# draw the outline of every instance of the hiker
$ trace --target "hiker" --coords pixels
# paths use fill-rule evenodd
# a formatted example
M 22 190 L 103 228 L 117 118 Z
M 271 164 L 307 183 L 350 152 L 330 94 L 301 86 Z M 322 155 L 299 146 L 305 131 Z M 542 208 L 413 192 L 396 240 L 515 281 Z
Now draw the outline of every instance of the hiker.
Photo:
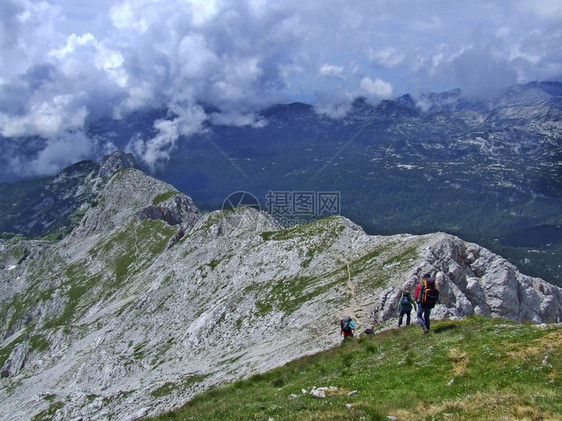
M 369 329 L 368 327 L 364 332 L 366 334 L 370 335 L 374 335 L 374 325 L 371 325 Z
M 354 335 L 354 331 L 357 326 L 356 322 L 349 316 L 345 316 L 340 322 L 341 328 L 340 334 L 343 334 L 345 340 L 347 338 L 352 338 Z
M 413 300 L 409 291 L 404 291 L 400 299 L 399 306 L 400 313 L 398 323 L 399 328 L 402 324 L 404 315 L 406 315 L 406 325 L 410 325 L 412 307 L 417 308 L 415 301 Z
M 426 335 L 430 329 L 430 314 L 432 309 L 438 301 L 439 293 L 435 284 L 435 280 L 429 273 L 423 274 L 423 279 L 417 287 L 414 298 L 418 305 L 417 314 L 418 320 Z

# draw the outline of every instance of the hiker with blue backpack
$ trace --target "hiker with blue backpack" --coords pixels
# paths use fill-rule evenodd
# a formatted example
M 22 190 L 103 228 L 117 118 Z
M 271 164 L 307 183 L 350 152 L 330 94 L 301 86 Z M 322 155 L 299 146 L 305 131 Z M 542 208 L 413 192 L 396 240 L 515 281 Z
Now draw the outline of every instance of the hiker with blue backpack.
M 413 300 L 409 291 L 404 291 L 400 299 L 399 306 L 400 313 L 398 323 L 399 328 L 402 324 L 404 315 L 406 316 L 406 325 L 410 325 L 412 307 L 417 308 L 415 301 Z
M 357 326 L 356 322 L 349 316 L 345 316 L 340 322 L 341 331 L 340 332 L 344 337 L 344 339 L 351 338 L 353 338 L 354 334 L 354 331 Z
M 424 274 L 421 282 L 417 287 L 415 294 L 415 300 L 418 304 L 417 315 L 420 325 L 423 329 L 425 335 L 430 331 L 430 313 L 439 299 L 439 292 L 436 286 L 434 278 L 428 273 Z

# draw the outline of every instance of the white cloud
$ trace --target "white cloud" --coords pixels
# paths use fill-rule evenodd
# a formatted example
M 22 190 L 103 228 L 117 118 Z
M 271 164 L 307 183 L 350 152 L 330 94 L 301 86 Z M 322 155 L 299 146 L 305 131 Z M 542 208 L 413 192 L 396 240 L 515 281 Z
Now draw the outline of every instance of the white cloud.
M 127 145 L 126 150 L 133 153 L 153 171 L 165 163 L 174 149 L 178 140 L 183 136 L 189 136 L 200 130 L 202 123 L 208 118 L 200 106 L 193 106 L 188 109 L 175 109 L 168 118 L 159 119 L 154 122 L 153 126 L 157 133 L 153 138 L 146 139 L 141 136 L 134 137 Z
M 33 103 L 31 107 L 27 113 L 21 116 L 12 116 L 4 113 L 0 113 L 0 128 L 2 136 L 7 137 L 15 137 L 32 135 L 50 137 L 55 136 L 66 130 L 82 129 L 88 112 L 85 106 L 70 107 L 76 98 L 72 95 L 56 95 L 48 101 Z M 73 108 L 72 112 L 69 108 Z
M 351 109 L 351 101 L 337 102 L 332 100 L 325 102 L 318 102 L 314 107 L 314 109 L 317 114 L 326 116 L 332 119 L 338 120 L 344 118 L 348 114 Z
M 210 121 L 215 125 L 234 126 L 240 127 L 245 126 L 250 126 L 256 128 L 260 128 L 264 127 L 268 124 L 267 120 L 262 117 L 258 114 L 238 113 L 234 111 L 228 114 L 222 113 L 212 113 L 209 117 Z
M 118 29 L 132 29 L 141 33 L 146 31 L 148 28 L 148 23 L 144 16 L 140 13 L 141 9 L 144 5 L 140 2 L 135 3 L 130 1 L 126 1 L 110 8 L 109 14 L 111 21 L 114 27 Z
M 25 0 L 5 0 L 0 3 L 0 60 L 4 64 L 0 69 L 1 78 L 9 81 L 13 78 L 25 72 L 29 68 L 46 61 L 47 54 L 53 42 L 58 43 L 65 37 L 54 29 L 54 23 L 61 18 L 59 7 L 43 2 L 36 3 Z
M 314 106 L 314 109 L 317 114 L 338 120 L 344 118 L 351 109 L 354 96 L 349 91 L 342 89 L 338 89 L 328 94 L 321 92 L 316 92 L 316 96 L 317 100 Z
M 178 63 L 181 67 L 182 75 L 187 78 L 191 79 L 196 78 L 203 78 L 208 77 L 206 73 L 210 68 L 215 68 L 219 65 L 220 61 L 214 52 L 210 49 L 204 36 L 199 33 L 191 33 L 182 38 L 177 48 L 178 59 Z
M 63 59 L 76 51 L 77 48 L 88 45 L 92 45 L 97 48 L 97 43 L 94 37 L 91 33 L 87 33 L 81 36 L 78 36 L 75 34 L 70 35 L 67 39 L 66 45 L 60 49 L 52 50 L 49 54 L 56 58 L 60 60 Z
M 68 132 L 86 129 L 89 122 L 103 116 L 119 118 L 137 110 L 170 106 L 169 99 L 191 112 L 198 107 L 203 114 L 200 121 L 211 121 L 217 124 L 259 126 L 267 123 L 260 116 L 260 111 L 277 102 L 314 98 L 316 111 L 331 116 L 343 116 L 356 96 L 366 96 L 372 101 L 392 97 L 398 87 L 408 83 L 407 92 L 422 88 L 436 91 L 457 86 L 468 92 L 484 94 L 492 87 L 533 80 L 558 79 L 562 78 L 562 8 L 559 1 L 535 1 L 519 0 L 507 3 L 484 0 L 472 2 L 412 2 L 408 1 L 344 2 L 329 0 L 321 2 L 249 0 L 134 0 L 87 2 L 59 1 L 3 0 L 0 6 L 0 60 L 11 65 L 0 67 L 0 131 L 6 136 L 16 138 L 31 135 L 42 135 L 48 143 Z M 179 118 L 171 119 L 178 128 L 159 126 L 160 139 L 146 139 L 139 149 L 149 162 L 159 162 L 188 132 Z M 204 115 L 203 106 L 214 111 L 209 115 Z
M 369 53 L 369 58 L 374 65 L 389 68 L 393 68 L 398 66 L 402 64 L 405 60 L 405 54 L 404 54 L 393 47 L 389 47 L 379 50 L 371 49 Z
M 365 77 L 360 81 L 358 93 L 367 97 L 370 98 L 387 99 L 392 97 L 393 93 L 393 88 L 392 83 L 386 82 L 379 78 L 374 79 L 374 80 L 369 77 Z
M 344 75 L 344 68 L 343 66 L 339 66 L 327 64 L 323 64 L 320 70 L 320 73 L 324 76 L 338 78 L 344 78 L 343 73 Z
M 42 176 L 46 174 L 55 174 L 70 163 L 73 163 L 91 157 L 102 145 L 98 145 L 81 131 L 74 132 L 64 132 L 54 137 L 50 138 L 45 147 L 38 152 L 37 156 L 29 158 L 23 155 L 16 155 L 9 158 L 8 163 L 9 170 L 15 174 L 23 177 L 36 176 Z

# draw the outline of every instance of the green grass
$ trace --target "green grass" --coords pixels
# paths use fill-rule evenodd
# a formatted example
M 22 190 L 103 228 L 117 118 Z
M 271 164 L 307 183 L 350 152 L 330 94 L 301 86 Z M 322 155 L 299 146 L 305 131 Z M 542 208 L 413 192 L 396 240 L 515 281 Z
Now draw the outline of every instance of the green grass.
M 282 279 L 274 283 L 273 281 L 268 284 L 260 285 L 263 289 L 256 298 L 257 315 L 263 316 L 274 311 L 281 311 L 287 314 L 291 314 L 305 303 L 322 294 L 331 288 L 335 285 L 340 284 L 342 280 L 338 279 L 328 284 L 320 285 L 312 278 L 302 277 L 296 277 L 292 279 Z M 244 295 L 248 295 L 255 291 L 257 287 L 253 285 L 246 290 Z
M 158 195 L 154 198 L 152 204 L 156 206 L 160 204 L 170 198 L 180 193 L 176 190 L 172 190 Z
M 560 372 L 562 365 L 562 326 L 542 328 L 479 318 L 472 318 L 464 321 L 446 321 L 435 323 L 431 333 L 425 337 L 417 324 L 349 341 L 331 350 L 294 361 L 284 366 L 220 388 L 212 389 L 189 402 L 179 410 L 160 416 L 156 420 L 277 420 L 386 420 L 389 415 L 401 420 L 439 420 L 562 419 L 562 380 Z M 316 399 L 300 390 L 331 386 L 338 387 L 324 399 Z M 349 397 L 348 392 L 356 390 L 357 394 Z
M 65 406 L 63 402 L 57 401 L 50 403 L 49 407 L 45 410 L 34 416 L 32 421 L 45 421 L 54 419 L 56 413 Z
M 171 382 L 167 382 L 150 393 L 154 398 L 160 398 L 171 394 L 175 391 L 181 388 L 185 388 L 191 386 L 204 380 L 204 376 L 188 376 L 180 382 L 180 384 L 173 383 Z
M 50 343 L 47 338 L 46 339 L 44 335 L 37 334 L 39 335 L 34 335 L 30 337 L 29 342 L 32 349 L 39 352 L 44 352 L 50 349 Z
M 268 232 L 261 232 L 260 235 L 265 241 L 281 241 L 293 239 L 310 238 L 318 235 L 337 236 L 344 230 L 344 226 L 337 223 L 339 217 L 327 217 L 317 221 L 314 221 L 307 225 L 298 225 L 294 227 L 281 230 Z M 328 232 L 327 228 L 331 228 Z

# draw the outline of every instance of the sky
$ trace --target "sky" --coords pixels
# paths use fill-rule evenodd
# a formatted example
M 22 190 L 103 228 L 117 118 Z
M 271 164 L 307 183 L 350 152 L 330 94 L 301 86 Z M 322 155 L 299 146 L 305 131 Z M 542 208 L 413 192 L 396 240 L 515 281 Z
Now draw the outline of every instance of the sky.
M 169 117 L 154 122 L 156 136 L 131 139 L 128 149 L 149 166 L 166 159 L 179 140 L 190 137 L 203 123 L 260 127 L 268 123 L 260 112 L 273 104 L 299 101 L 313 104 L 317 113 L 336 119 L 344 117 L 354 99 L 361 96 L 374 103 L 409 93 L 413 95 L 459 88 L 468 96 L 483 96 L 502 87 L 531 81 L 562 80 L 562 2 L 558 0 L 469 1 L 361 0 L 187 0 L 61 1 L 5 0 L 0 1 L 0 132 L 3 138 L 4 157 L 1 171 L 21 177 L 51 174 L 78 160 L 98 156 L 114 148 L 110 141 L 89 136 L 87 126 L 103 116 L 118 120 L 136 111 L 169 108 Z

